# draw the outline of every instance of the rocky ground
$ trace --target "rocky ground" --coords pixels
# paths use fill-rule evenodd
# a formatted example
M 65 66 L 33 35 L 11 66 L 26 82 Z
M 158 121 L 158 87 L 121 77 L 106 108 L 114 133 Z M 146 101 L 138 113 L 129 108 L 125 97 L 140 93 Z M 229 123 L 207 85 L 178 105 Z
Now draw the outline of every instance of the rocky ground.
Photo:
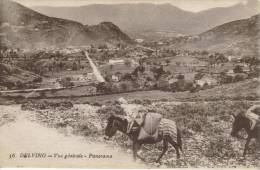
M 145 164 L 153 167 L 155 166 L 172 168 L 177 167 L 181 168 L 184 167 L 217 167 L 221 168 L 226 167 L 260 167 L 260 153 L 255 140 L 250 143 L 250 150 L 245 160 L 242 155 L 245 140 L 240 140 L 230 137 L 230 133 L 232 125 L 232 118 L 230 114 L 237 111 L 245 111 L 252 103 L 247 101 L 226 102 L 222 101 L 216 102 L 194 102 L 186 103 L 166 101 L 162 101 L 152 102 L 148 100 L 132 100 L 129 104 L 141 106 L 162 114 L 164 117 L 175 120 L 182 131 L 184 153 L 178 161 L 176 158 L 175 150 L 171 147 L 162 160 L 161 166 L 154 163 L 162 148 L 162 144 L 150 145 L 144 145 L 140 154 L 145 160 Z M 115 107 L 115 103 L 110 102 L 103 105 L 77 104 L 73 105 L 69 102 L 55 103 L 41 102 L 33 102 L 21 105 L 21 109 L 27 112 L 26 119 L 48 127 L 57 129 L 61 133 L 65 135 L 72 134 L 87 139 L 88 141 L 104 143 L 121 149 L 131 157 L 131 142 L 123 135 L 119 133 L 110 141 L 104 141 L 103 138 L 107 115 L 111 112 L 119 112 L 121 108 Z M 17 107 L 7 106 L 15 111 Z M 4 120 L 2 116 L 1 121 Z
M 3 123 L 5 119 L 5 124 L 1 124 L 0 129 L 1 136 L 0 141 L 0 167 L 44 167 L 77 168 L 130 168 L 128 167 L 137 168 L 147 168 L 148 166 L 140 162 L 134 162 L 130 154 L 122 152 L 121 148 L 109 143 L 105 144 L 98 141 L 94 141 L 84 136 L 75 135 L 67 128 L 52 128 L 45 126 L 46 117 L 39 119 L 35 119 L 35 111 L 21 110 L 20 105 L 14 105 L 10 106 L 0 106 L 1 110 L 0 109 L 1 116 L 0 119 Z M 43 153 L 49 155 L 53 155 L 53 157 L 42 158 L 20 157 L 20 153 Z M 15 118 L 12 122 L 2 117 L 6 114 L 10 115 L 14 115 Z M 80 158 L 73 157 L 72 155 L 81 155 L 79 154 L 86 155 L 86 157 Z M 103 158 L 103 155 L 112 155 L 112 158 Z M 10 154 L 15 154 L 15 158 L 9 159 Z M 54 157 L 55 154 L 59 154 L 61 157 Z

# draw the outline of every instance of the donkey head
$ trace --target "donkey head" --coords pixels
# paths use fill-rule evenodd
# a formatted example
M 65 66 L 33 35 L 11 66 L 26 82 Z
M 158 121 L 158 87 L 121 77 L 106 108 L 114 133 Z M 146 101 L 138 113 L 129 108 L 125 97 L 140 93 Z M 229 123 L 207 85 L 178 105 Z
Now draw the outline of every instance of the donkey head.
M 245 129 L 247 130 L 248 128 L 249 130 L 250 124 L 249 118 L 248 120 L 243 113 L 234 113 L 236 114 L 232 114 L 232 115 L 234 119 L 232 126 L 231 136 L 240 138 L 244 138 L 242 137 L 238 134 L 240 130 L 244 128 Z

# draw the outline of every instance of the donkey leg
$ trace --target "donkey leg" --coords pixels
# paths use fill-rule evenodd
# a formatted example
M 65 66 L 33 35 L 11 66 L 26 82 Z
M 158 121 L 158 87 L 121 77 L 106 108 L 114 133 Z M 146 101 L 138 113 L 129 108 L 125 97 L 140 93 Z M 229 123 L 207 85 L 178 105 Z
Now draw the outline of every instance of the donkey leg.
M 249 144 L 251 139 L 251 136 L 248 136 L 244 149 L 243 156 L 244 158 L 246 155 L 246 153 L 249 148 Z
M 133 141 L 133 147 L 132 145 L 133 153 L 133 157 L 134 161 L 136 161 L 137 153 L 137 142 Z
M 137 152 L 140 150 L 142 144 L 137 142 L 136 140 L 134 143 L 133 141 L 133 148 L 132 146 L 133 152 L 133 157 L 135 161 L 137 157 L 141 159 L 141 160 L 145 160 L 139 156 Z
M 173 141 L 171 137 L 169 137 L 169 141 L 171 145 L 175 148 L 177 157 L 178 160 L 180 157 L 179 147 L 177 143 Z
M 145 161 L 145 159 L 143 157 L 139 156 L 141 155 L 137 152 L 140 151 L 142 144 L 143 143 L 136 143 L 136 149 L 135 147 L 136 151 L 136 157 L 143 161 Z
M 163 139 L 163 150 L 161 154 L 159 156 L 156 161 L 157 164 L 158 162 L 159 164 L 160 160 L 165 153 L 168 149 L 168 141 L 165 139 Z

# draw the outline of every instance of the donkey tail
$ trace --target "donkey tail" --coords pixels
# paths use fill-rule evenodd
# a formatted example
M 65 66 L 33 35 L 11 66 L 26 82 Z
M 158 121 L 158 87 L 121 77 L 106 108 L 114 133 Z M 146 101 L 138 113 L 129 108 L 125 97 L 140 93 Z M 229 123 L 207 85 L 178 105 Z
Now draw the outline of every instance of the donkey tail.
M 181 132 L 179 128 L 177 128 L 177 143 L 181 152 L 183 153 L 182 145 Z

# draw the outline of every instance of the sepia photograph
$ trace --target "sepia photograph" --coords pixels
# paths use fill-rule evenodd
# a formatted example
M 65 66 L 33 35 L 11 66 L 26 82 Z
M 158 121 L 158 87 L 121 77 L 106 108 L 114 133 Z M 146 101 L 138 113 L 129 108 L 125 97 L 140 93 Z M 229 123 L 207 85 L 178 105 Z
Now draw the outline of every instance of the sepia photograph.
M 125 169 L 206 168 L 260 168 L 260 37 L 260 0 L 0 0 L 0 168 L 86 168 L 98 169 L 102 168 Z

